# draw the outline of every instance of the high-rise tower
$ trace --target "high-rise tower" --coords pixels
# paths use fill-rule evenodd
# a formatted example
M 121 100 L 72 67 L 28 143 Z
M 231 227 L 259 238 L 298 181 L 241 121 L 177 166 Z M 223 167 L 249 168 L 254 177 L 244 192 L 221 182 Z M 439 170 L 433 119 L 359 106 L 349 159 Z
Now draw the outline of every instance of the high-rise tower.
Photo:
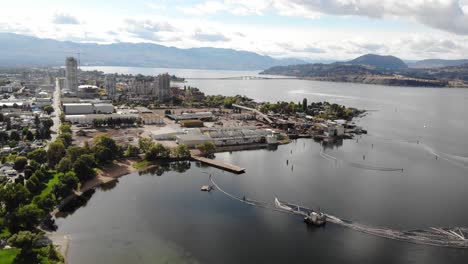
M 109 99 L 114 99 L 116 91 L 116 79 L 114 75 L 113 74 L 109 74 L 105 76 L 105 88 Z
M 66 87 L 69 91 L 73 92 L 77 92 L 78 88 L 78 65 L 77 60 L 73 57 L 67 57 L 66 60 Z

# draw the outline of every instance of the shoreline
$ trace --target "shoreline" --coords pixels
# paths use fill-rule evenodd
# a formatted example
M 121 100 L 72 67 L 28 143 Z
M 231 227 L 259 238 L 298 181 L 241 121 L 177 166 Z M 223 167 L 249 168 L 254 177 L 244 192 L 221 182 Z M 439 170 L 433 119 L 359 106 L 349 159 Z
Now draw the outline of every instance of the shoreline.
M 98 187 L 102 185 L 116 180 L 121 177 L 139 171 L 132 165 L 141 160 L 138 158 L 122 158 L 124 159 L 115 160 L 112 164 L 106 165 L 103 169 L 99 171 L 96 177 L 84 183 L 82 187 L 79 191 L 76 191 L 67 197 L 63 199 L 55 209 L 50 213 L 53 218 L 60 212 L 59 208 L 64 206 L 75 198 L 82 195 L 85 192 Z M 66 234 L 61 234 L 57 232 L 53 231 L 46 231 L 46 237 L 51 240 L 53 244 L 64 258 L 65 263 L 68 263 L 67 259 L 68 257 L 68 252 L 71 242 L 71 238 Z

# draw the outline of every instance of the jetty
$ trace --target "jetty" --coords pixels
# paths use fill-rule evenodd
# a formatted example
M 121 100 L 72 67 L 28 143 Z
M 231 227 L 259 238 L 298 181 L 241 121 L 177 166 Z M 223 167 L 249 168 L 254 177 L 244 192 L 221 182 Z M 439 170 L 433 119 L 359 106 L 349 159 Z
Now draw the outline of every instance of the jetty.
M 226 163 L 219 161 L 214 160 L 203 157 L 197 156 L 192 156 L 193 159 L 201 162 L 208 165 L 221 169 L 239 174 L 243 173 L 245 172 L 245 168 L 238 167 L 238 166 Z

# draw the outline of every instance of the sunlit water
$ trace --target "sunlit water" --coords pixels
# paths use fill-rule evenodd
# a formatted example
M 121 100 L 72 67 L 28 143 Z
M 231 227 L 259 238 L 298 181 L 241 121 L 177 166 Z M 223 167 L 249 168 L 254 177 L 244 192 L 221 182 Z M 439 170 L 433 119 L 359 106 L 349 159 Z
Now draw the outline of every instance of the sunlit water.
M 299 263 L 308 262 L 331 263 L 465 263 L 468 259 L 468 251 L 417 245 L 376 237 L 333 225 L 319 229 L 307 227 L 299 217 L 256 208 L 234 201 L 220 192 L 205 193 L 199 191 L 200 186 L 209 184 L 208 176 L 204 172 L 212 173 L 220 186 L 232 193 L 272 204 L 274 197 L 323 210 L 337 216 L 373 226 L 383 226 L 401 230 L 425 228 L 435 226 L 468 226 L 468 213 L 466 209 L 468 176 L 468 132 L 467 111 L 468 90 L 375 86 L 356 84 L 318 82 L 299 80 L 190 80 L 185 84 L 198 87 L 207 94 L 246 95 L 260 101 L 301 101 L 305 96 L 310 102 L 325 100 L 369 110 L 368 115 L 356 121 L 370 133 L 324 149 L 325 153 L 337 159 L 336 161 L 322 157 L 320 144 L 308 139 L 299 140 L 274 150 L 261 150 L 216 154 L 217 159 L 233 163 L 247 169 L 246 174 L 236 175 L 191 163 L 168 170 L 160 176 L 149 173 L 142 175 L 134 174 L 121 178 L 115 186 L 106 190 L 97 190 L 87 204 L 65 218 L 58 219 L 59 232 L 68 233 L 72 239 L 69 254 L 70 263 Z M 231 77 L 257 74 L 250 72 L 240 72 L 102 67 L 98 68 L 107 72 L 154 74 L 168 72 L 183 77 Z M 403 171 L 383 171 L 358 168 L 349 164 L 359 164 L 370 167 L 403 168 Z

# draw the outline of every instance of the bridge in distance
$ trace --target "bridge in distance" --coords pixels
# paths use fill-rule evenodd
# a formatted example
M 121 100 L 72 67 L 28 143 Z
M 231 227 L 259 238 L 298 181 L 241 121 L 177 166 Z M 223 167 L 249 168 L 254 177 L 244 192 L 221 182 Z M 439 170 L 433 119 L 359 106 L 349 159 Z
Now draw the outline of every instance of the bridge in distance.
M 251 76 L 235 76 L 233 77 L 200 77 L 186 78 L 184 79 L 193 80 L 274 80 L 293 79 L 297 79 L 294 77 L 271 77 Z

